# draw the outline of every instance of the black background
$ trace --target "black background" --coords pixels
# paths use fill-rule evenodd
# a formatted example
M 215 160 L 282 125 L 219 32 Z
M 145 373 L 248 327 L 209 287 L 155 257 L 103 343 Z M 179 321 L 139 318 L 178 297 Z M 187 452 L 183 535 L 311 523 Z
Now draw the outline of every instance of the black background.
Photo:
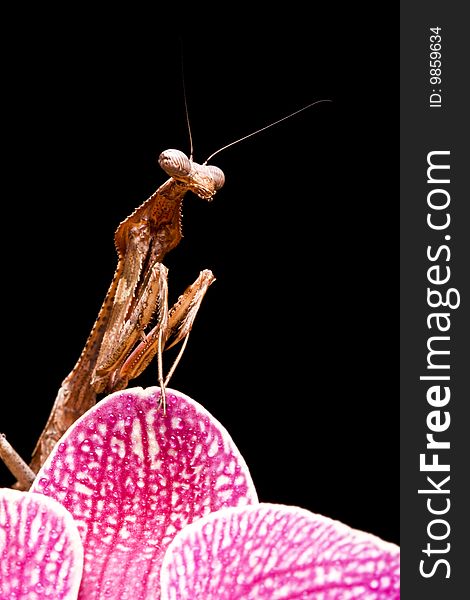
M 395 155 L 398 138 L 396 96 L 397 66 L 391 35 L 395 15 L 373 15 L 368 7 L 316 6 L 311 13 L 293 7 L 256 14 L 240 6 L 212 12 L 165 14 L 113 9 L 104 15 L 77 9 L 76 13 L 36 16 L 11 22 L 12 35 L 4 65 L 4 222 L 4 390 L 0 429 L 26 458 L 42 429 L 60 383 L 76 362 L 117 265 L 112 236 L 118 224 L 166 179 L 154 159 L 165 148 L 189 149 L 181 79 L 181 44 L 196 161 L 202 162 L 212 151 L 317 99 L 332 99 L 218 155 L 213 162 L 225 171 L 226 184 L 209 205 L 189 194 L 183 207 L 183 241 L 167 258 L 171 298 L 175 299 L 203 268 L 210 268 L 217 278 L 202 304 L 185 355 L 170 385 L 199 401 L 226 427 L 248 463 L 261 501 L 299 505 L 398 543 L 398 413 L 395 303 L 394 224 L 398 182 Z M 152 365 L 135 385 L 157 385 L 156 366 Z M 2 466 L 0 484 L 10 485 L 12 480 Z

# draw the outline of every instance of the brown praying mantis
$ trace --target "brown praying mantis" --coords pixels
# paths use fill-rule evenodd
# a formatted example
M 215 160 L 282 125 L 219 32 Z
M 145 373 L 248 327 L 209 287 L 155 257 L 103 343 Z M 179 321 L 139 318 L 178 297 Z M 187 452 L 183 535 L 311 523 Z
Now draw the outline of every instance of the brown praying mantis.
M 126 219 L 119 226 L 115 234 L 115 243 L 118 256 L 118 264 L 111 284 L 92 330 L 76 365 L 61 385 L 49 419 L 33 453 L 31 468 L 36 473 L 60 437 L 76 419 L 95 403 L 98 392 L 108 393 L 126 388 L 130 380 L 138 376 L 157 354 L 159 383 L 161 388 L 161 403 L 165 411 L 165 388 L 183 353 L 198 309 L 208 288 L 215 278 L 210 270 L 201 271 L 197 279 L 179 298 L 172 308 L 168 308 L 167 268 L 162 263 L 164 256 L 179 243 L 181 236 L 181 211 L 183 198 L 189 190 L 208 202 L 224 184 L 224 174 L 218 167 L 196 164 L 182 152 L 177 150 L 168 150 L 160 154 L 159 164 L 170 177 L 163 185 Z M 162 352 L 181 341 L 182 346 L 168 374 L 163 377 Z M 155 315 L 156 323 L 149 333 L 144 332 Z
M 325 100 L 318 100 L 217 150 L 202 164 L 198 164 L 179 150 L 168 150 L 161 153 L 158 162 L 170 178 L 157 189 L 150 197 L 119 225 L 114 236 L 118 259 L 116 271 L 97 318 L 76 365 L 62 383 L 45 427 L 35 447 L 29 470 L 4 438 L 0 436 L 0 456 L 18 479 L 18 487 L 27 488 L 53 448 L 63 434 L 82 414 L 96 403 L 97 395 L 124 389 L 129 381 L 140 375 L 157 354 L 158 378 L 161 391 L 160 404 L 165 411 L 165 389 L 184 351 L 197 312 L 208 288 L 215 279 L 210 269 L 201 271 L 195 282 L 187 288 L 172 307 L 168 307 L 167 269 L 162 262 L 166 254 L 181 241 L 181 210 L 184 197 L 188 191 L 209 202 L 224 183 L 225 177 L 220 168 L 206 164 L 214 156 L 223 150 Z M 181 347 L 167 375 L 163 373 L 162 352 L 181 342 Z M 153 321 L 153 327 L 146 333 Z

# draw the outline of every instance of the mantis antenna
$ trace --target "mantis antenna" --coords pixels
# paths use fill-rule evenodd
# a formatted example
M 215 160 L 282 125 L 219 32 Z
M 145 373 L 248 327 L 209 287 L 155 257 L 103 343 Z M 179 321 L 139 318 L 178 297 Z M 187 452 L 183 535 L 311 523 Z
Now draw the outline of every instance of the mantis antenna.
M 213 153 L 205 160 L 203 164 L 206 165 L 209 160 L 224 150 L 246 139 L 251 137 L 284 121 L 308 109 L 317 104 L 325 102 L 333 102 L 329 99 L 322 99 L 311 103 L 291 113 L 275 121 L 232 142 L 222 147 Z
M 190 162 L 193 158 L 193 152 L 194 152 L 192 135 L 189 117 L 186 89 L 185 83 L 184 68 L 183 57 L 182 42 L 180 38 L 181 48 L 181 63 L 182 81 L 183 93 L 185 109 L 186 121 L 188 130 L 190 145 Z
M 202 164 L 206 166 L 210 159 L 224 150 L 236 144 L 276 125 L 318 104 L 325 102 L 333 102 L 329 99 L 322 99 L 313 102 L 271 123 L 248 134 L 238 139 L 233 141 L 217 150 L 208 157 Z M 186 121 L 188 130 L 190 145 L 190 154 L 189 158 L 192 162 L 194 150 L 190 123 L 188 106 L 186 90 L 184 69 L 183 50 L 183 43 L 180 37 L 181 69 L 182 83 Z

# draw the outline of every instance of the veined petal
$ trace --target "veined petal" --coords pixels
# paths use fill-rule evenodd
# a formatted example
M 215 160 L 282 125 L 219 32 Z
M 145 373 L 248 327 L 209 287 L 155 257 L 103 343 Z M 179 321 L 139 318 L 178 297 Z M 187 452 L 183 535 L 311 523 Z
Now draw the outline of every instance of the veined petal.
M 9 489 L 0 489 L 0 599 L 35 600 L 49 599 L 60 600 L 73 600 L 77 598 L 83 566 L 83 550 L 78 531 L 71 515 L 61 504 L 42 495 Z
M 352 529 L 341 523 L 296 507 L 271 504 L 261 505 L 222 509 L 188 526 L 176 536 L 166 553 L 161 570 L 162 600 L 281 600 L 396 600 L 400 597 L 399 584 L 399 547 L 381 540 L 373 535 Z
M 136 600 L 159 597 L 160 568 L 164 553 L 177 532 L 190 523 L 220 508 L 257 502 L 256 493 L 246 464 L 227 432 L 203 407 L 181 393 L 168 389 L 166 414 L 158 407 L 160 388 L 134 388 L 109 395 L 76 421 L 59 442 L 41 469 L 31 489 L 60 501 L 72 514 L 78 526 L 85 550 L 85 566 L 79 598 L 90 600 L 99 598 Z

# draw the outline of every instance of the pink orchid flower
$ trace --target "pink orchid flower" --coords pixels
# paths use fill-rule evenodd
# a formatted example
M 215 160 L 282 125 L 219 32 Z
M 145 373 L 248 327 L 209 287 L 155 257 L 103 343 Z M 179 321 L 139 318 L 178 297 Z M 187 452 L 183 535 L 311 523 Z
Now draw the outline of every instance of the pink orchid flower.
M 179 392 L 168 390 L 166 415 L 158 408 L 159 390 L 135 388 L 110 395 L 81 417 L 65 434 L 47 460 L 28 493 L 0 489 L 0 599 L 22 599 L 139 600 L 148 599 L 177 600 L 282 599 L 399 599 L 399 547 L 297 507 L 258 503 L 255 489 L 245 462 L 226 430 L 199 404 Z

